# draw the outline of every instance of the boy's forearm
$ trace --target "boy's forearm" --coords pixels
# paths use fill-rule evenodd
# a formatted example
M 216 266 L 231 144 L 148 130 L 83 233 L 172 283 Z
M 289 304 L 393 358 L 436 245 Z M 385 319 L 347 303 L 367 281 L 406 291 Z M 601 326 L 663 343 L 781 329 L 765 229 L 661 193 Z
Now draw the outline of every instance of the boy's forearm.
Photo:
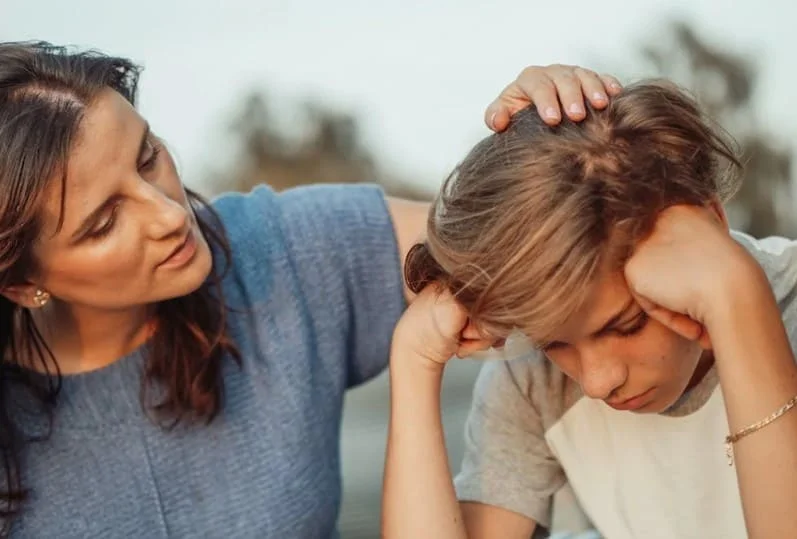
M 404 357 L 399 353 L 394 353 L 391 359 L 391 408 L 387 452 L 385 468 L 382 520 L 382 537 L 389 538 L 435 537 L 442 539 L 461 539 L 467 536 L 452 482 L 446 450 L 440 410 L 440 396 L 443 368 L 425 365 L 411 357 Z
M 728 416 L 730 433 L 735 433 L 768 417 L 797 395 L 797 367 L 777 304 L 763 272 L 753 272 L 743 286 L 735 287 L 715 316 L 709 329 Z M 764 427 L 744 437 L 734 444 L 733 450 L 748 532 L 751 538 L 797 537 L 797 513 L 793 508 L 793 501 L 797 495 L 797 407 Z

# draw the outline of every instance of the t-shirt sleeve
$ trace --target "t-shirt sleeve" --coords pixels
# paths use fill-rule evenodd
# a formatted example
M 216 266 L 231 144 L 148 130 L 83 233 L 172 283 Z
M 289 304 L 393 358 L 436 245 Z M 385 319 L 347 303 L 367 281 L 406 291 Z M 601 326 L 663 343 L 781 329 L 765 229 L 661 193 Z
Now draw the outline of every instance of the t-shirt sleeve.
M 375 185 L 353 184 L 349 185 L 318 185 L 296 188 L 281 193 L 276 197 L 286 248 L 291 255 L 299 287 L 307 303 L 322 357 L 346 357 L 346 387 L 357 385 L 382 372 L 387 365 L 393 330 L 405 307 L 401 266 L 395 232 L 383 191 Z
M 744 246 L 754 257 L 764 270 L 771 285 L 781 311 L 782 317 L 792 348 L 797 358 L 797 240 L 774 236 L 758 239 L 737 231 L 732 231 L 732 236 Z
M 527 358 L 488 361 L 482 369 L 475 385 L 473 402 L 466 425 L 465 454 L 460 472 L 455 479 L 456 492 L 461 502 L 476 502 L 499 507 L 524 515 L 546 528 L 550 527 L 552 496 L 566 482 L 561 466 L 551 452 L 544 436 L 545 431 L 541 415 L 534 405 L 529 395 L 531 370 Z

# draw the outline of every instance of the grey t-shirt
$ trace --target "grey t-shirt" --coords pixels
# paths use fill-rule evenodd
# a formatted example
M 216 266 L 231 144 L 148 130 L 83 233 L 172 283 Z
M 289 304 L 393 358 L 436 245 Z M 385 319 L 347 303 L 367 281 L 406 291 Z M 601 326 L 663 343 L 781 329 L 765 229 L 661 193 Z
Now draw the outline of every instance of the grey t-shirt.
M 735 471 L 727 465 L 723 442 L 728 430 L 721 390 L 715 369 L 668 411 L 654 416 L 615 411 L 602 402 L 586 398 L 578 386 L 521 337 L 509 341 L 497 361 L 488 361 L 478 378 L 466 430 L 466 451 L 460 474 L 454 479 L 459 499 L 498 506 L 526 516 L 548 528 L 551 523 L 551 497 L 568 482 L 584 512 L 603 536 L 613 539 L 655 539 L 720 537 L 727 539 L 746 536 Z M 793 347 L 797 340 L 797 243 L 780 237 L 758 240 L 734 231 L 734 238 L 749 250 L 765 270 L 777 298 Z

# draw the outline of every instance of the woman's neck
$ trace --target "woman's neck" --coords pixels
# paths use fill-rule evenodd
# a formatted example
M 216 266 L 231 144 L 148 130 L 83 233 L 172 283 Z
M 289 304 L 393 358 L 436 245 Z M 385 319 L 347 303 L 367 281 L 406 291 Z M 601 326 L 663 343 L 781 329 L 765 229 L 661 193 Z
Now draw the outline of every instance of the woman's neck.
M 122 358 L 143 344 L 153 333 L 152 307 L 143 306 L 127 310 L 101 310 L 65 304 L 54 300 L 47 307 L 34 312 L 34 320 L 47 345 L 53 354 L 63 375 L 77 374 L 103 368 Z

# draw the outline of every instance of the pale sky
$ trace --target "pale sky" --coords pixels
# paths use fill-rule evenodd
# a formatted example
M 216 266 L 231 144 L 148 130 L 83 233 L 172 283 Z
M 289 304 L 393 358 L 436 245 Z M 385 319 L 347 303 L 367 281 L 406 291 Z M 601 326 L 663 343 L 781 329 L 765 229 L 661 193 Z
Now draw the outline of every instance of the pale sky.
M 312 1 L 308 0 L 138 0 L 123 3 L 104 0 L 0 0 L 0 40 L 38 39 L 94 47 L 113 54 L 129 56 L 146 66 L 141 85 L 141 110 L 179 156 L 187 183 L 195 185 L 206 167 L 221 168 L 230 154 L 231 136 L 224 128 L 241 96 L 250 88 L 262 86 L 283 105 L 315 97 L 355 114 L 362 122 L 366 140 L 380 161 L 421 182 L 439 182 L 475 141 L 487 132 L 482 123 L 482 109 L 526 64 L 577 63 L 631 78 L 650 74 L 639 61 L 638 45 L 663 35 L 663 24 L 671 14 L 682 15 L 711 39 L 761 56 L 760 122 L 794 145 L 797 117 L 793 97 L 797 80 L 794 52 L 797 48 L 797 6 L 788 0 L 742 1 L 733 6 L 722 0 L 622 0 L 551 2 L 499 0 L 490 3 L 449 0 Z

